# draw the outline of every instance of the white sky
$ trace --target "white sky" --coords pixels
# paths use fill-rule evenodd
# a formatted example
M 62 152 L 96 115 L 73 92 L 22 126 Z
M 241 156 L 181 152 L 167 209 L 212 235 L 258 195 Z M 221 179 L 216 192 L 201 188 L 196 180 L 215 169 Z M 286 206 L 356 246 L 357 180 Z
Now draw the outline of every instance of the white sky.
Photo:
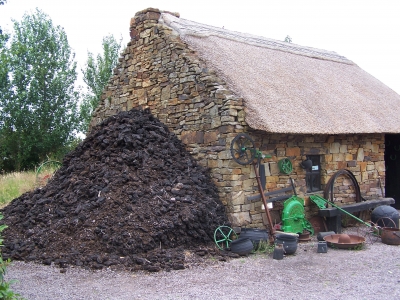
M 274 39 L 283 40 L 288 34 L 295 44 L 333 51 L 348 58 L 372 75 L 400 94 L 400 0 L 244 0 L 203 0 L 199 1 L 183 0 L 66 0 L 9 0 L 4 6 L 0 6 L 0 26 L 11 31 L 12 19 L 20 20 L 24 12 L 31 12 L 37 7 L 50 16 L 55 25 L 61 25 L 67 33 L 70 45 L 75 51 L 79 69 L 82 68 L 87 58 L 87 50 L 97 54 L 101 48 L 101 39 L 111 33 L 118 39 L 123 36 L 123 47 L 129 40 L 129 22 L 136 12 L 151 7 L 180 13 L 182 18 L 206 24 Z

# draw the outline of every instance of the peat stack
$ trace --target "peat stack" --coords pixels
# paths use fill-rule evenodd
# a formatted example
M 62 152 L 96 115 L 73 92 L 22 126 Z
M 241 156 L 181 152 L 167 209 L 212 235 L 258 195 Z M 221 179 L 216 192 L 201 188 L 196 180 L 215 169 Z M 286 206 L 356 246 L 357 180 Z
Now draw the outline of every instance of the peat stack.
M 115 265 L 133 269 L 158 270 L 164 268 L 183 269 L 184 257 L 183 250 L 209 244 L 212 240 L 213 232 L 218 226 L 227 222 L 225 209 L 218 197 L 217 190 L 204 167 L 200 167 L 187 151 L 181 141 L 147 110 L 130 110 L 109 118 L 95 128 L 77 148 L 65 157 L 62 166 L 45 187 L 25 194 L 14 200 L 3 209 L 4 221 L 9 227 L 4 233 L 5 243 L 3 257 L 21 260 L 42 262 L 46 264 L 54 263 L 63 267 L 74 265 L 99 268 Z

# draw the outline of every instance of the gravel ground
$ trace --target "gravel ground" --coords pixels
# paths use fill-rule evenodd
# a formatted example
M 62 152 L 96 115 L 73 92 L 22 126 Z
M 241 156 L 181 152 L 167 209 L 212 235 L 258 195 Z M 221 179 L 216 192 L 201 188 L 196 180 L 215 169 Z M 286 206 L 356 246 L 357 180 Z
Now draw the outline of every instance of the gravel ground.
M 372 244 L 368 243 L 360 250 L 344 250 L 328 248 L 328 253 L 317 253 L 317 244 L 314 236 L 311 242 L 299 244 L 296 254 L 287 256 L 282 260 L 274 260 L 271 254 L 255 254 L 223 262 L 208 258 L 208 264 L 201 266 L 190 266 L 186 270 L 154 273 L 139 273 L 116 272 L 110 270 L 90 271 L 78 268 L 68 268 L 65 273 L 60 273 L 60 268 L 16 261 L 8 268 L 7 278 L 19 280 L 12 287 L 14 291 L 18 292 L 27 299 L 122 299 L 310 299 L 400 299 L 400 246 L 391 246 L 383 244 L 379 241 Z

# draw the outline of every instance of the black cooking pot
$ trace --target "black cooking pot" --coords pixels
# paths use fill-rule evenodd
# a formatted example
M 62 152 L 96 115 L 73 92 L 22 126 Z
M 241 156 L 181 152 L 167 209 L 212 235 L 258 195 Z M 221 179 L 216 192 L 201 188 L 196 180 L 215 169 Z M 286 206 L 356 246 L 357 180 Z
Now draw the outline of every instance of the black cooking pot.
M 396 209 L 391 206 L 387 205 L 377 206 L 372 212 L 371 215 L 371 222 L 381 227 L 387 227 L 398 228 L 399 226 L 399 213 Z
M 242 239 L 233 240 L 230 245 L 230 250 L 234 253 L 236 253 L 240 255 L 247 255 L 253 251 L 253 244 L 250 239 L 246 238 L 242 238 Z
M 287 254 L 293 254 L 295 253 L 297 249 L 298 239 L 298 235 L 282 233 L 279 233 L 275 235 L 275 244 L 281 244 L 283 245 L 284 253 Z

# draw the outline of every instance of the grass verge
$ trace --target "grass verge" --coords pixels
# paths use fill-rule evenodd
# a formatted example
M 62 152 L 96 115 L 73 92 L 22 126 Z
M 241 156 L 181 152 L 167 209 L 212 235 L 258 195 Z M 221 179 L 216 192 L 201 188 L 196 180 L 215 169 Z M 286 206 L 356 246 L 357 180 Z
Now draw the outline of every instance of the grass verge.
M 11 201 L 26 192 L 31 191 L 40 186 L 44 186 L 51 177 L 54 172 L 55 172 L 56 168 L 50 167 L 40 171 L 40 174 L 38 174 L 34 171 L 16 172 L 0 175 L 0 208 L 5 206 Z

